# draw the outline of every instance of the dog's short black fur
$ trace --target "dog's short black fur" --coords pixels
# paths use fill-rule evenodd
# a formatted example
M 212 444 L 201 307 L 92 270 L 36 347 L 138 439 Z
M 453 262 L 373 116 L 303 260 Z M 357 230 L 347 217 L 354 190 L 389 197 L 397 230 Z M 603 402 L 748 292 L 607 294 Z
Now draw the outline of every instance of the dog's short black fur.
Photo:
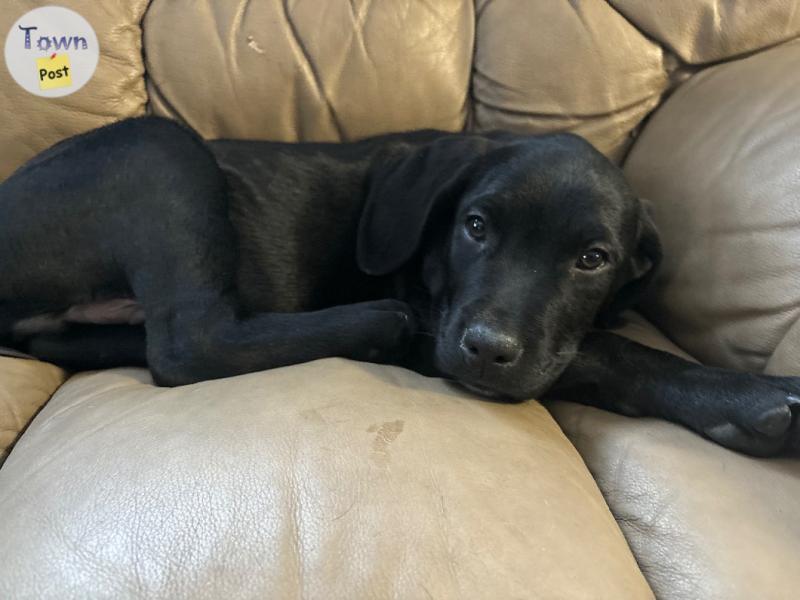
M 456 134 L 428 131 L 383 136 L 349 144 L 293 144 L 240 141 L 204 141 L 185 128 L 163 119 L 144 118 L 120 122 L 64 141 L 30 161 L 0 186 L 0 343 L 23 349 L 38 357 L 78 369 L 147 363 L 159 385 L 179 385 L 333 356 L 399 364 L 451 378 L 482 394 L 517 399 L 544 395 L 574 399 L 633 415 L 653 415 L 679 422 L 727 446 L 756 455 L 773 454 L 797 443 L 800 378 L 769 377 L 698 366 L 601 330 L 638 299 L 660 259 L 659 237 L 643 203 L 632 194 L 620 171 L 582 139 L 571 135 Z

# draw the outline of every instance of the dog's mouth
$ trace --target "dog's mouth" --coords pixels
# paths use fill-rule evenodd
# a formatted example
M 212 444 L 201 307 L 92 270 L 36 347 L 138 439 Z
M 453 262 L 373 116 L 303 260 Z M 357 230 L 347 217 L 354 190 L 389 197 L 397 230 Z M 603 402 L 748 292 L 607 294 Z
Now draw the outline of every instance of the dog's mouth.
M 494 400 L 506 402 L 519 402 L 520 400 L 491 388 L 481 385 L 458 380 L 457 379 L 458 384 L 470 391 L 484 397 Z
M 458 371 L 447 374 L 444 369 L 439 373 L 446 374 L 460 386 L 478 395 L 495 401 L 507 403 L 515 403 L 543 396 L 553 385 L 567 365 L 568 361 L 551 360 L 539 367 L 518 368 L 501 376 L 495 376 L 483 378 L 477 373 L 473 374 Z M 526 372 L 530 375 L 535 372 L 538 377 L 522 377 Z
M 489 397 L 495 397 L 499 398 L 503 396 L 497 391 L 485 386 L 480 385 L 462 381 L 458 382 L 464 387 L 469 390 L 481 395 Z

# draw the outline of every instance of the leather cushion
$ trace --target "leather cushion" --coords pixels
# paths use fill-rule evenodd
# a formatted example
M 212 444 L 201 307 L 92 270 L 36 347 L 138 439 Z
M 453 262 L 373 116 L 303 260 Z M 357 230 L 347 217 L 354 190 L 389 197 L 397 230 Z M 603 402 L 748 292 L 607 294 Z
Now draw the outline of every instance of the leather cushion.
M 644 304 L 648 316 L 685 349 L 704 362 L 757 371 L 764 370 L 779 346 L 784 358 L 770 368 L 789 374 L 800 374 L 800 336 L 796 335 L 800 308 L 800 211 L 797 200 L 800 196 L 800 43 L 789 43 L 742 60 L 709 68 L 687 82 L 655 113 L 632 150 L 624 169 L 636 191 L 653 202 L 655 220 L 661 232 L 665 251 L 665 262 Z
M 648 598 L 652 596 L 608 508 L 579 456 L 540 404 L 505 405 L 477 400 L 437 379 L 425 378 L 402 369 L 330 359 L 307 364 L 174 389 L 153 388 L 145 370 L 119 370 L 76 376 L 63 386 L 32 424 L 0 472 L 0 597 L 72 598 L 115 597 L 221 598 L 225 597 L 318 598 Z
M 800 521 L 796 517 L 800 509 L 800 459 L 754 459 L 724 449 L 679 426 L 652 419 L 633 419 L 575 404 L 561 403 L 551 408 L 557 420 L 581 454 L 603 492 L 657 597 L 678 600 L 712 599 L 737 600 L 795 598 L 800 587 L 800 571 L 797 567 L 800 554 Z
M 736 600 L 793 598 L 800 587 L 800 571 L 795 567 L 800 551 L 800 521 L 793 517 L 800 511 L 800 459 L 754 459 L 724 449 L 682 427 L 657 419 L 625 417 L 597 409 L 558 401 L 548 407 L 584 459 L 604 495 L 656 596 L 678 600 L 713 599 Z M 629 314 L 630 322 L 618 333 L 649 346 L 691 359 L 640 316 Z
M 473 4 L 467 0 L 445 0 L 414 3 L 299 0 L 294 2 L 218 2 L 211 0 L 153 0 L 145 21 L 145 48 L 153 113 L 183 120 L 207 138 L 269 139 L 287 141 L 346 140 L 384 132 L 425 128 L 460 130 L 466 119 L 474 24 Z
M 147 97 L 144 82 L 144 68 L 141 53 L 141 30 L 139 25 L 149 0 L 104 0 L 100 2 L 88 2 L 80 0 L 60 0 L 57 5 L 76 11 L 90 23 L 96 33 L 100 47 L 100 57 L 95 73 L 86 85 L 73 94 L 58 98 L 44 98 L 28 93 L 13 80 L 4 64 L 0 70 L 0 113 L 3 117 L 3 125 L 0 131 L 0 181 L 33 156 L 64 138 L 92 129 L 119 119 L 144 114 Z M 3 38 L 17 19 L 32 9 L 51 4 L 40 0 L 5 0 L 0 11 L 0 34 Z
M 21 431 L 25 428 L 36 413 L 45 403 L 66 378 L 64 371 L 54 365 L 34 360 L 0 356 L 0 466 L 4 461 L 8 451 Z
M 510 129 L 535 133 L 567 129 L 582 135 L 613 159 L 621 158 L 631 139 L 630 134 L 644 117 L 657 105 L 669 82 L 661 48 L 651 41 L 603 0 L 587 0 L 580 2 L 544 2 L 537 0 L 481 0 L 476 3 L 477 15 L 473 86 L 474 110 L 473 127 L 477 129 Z
M 650 0 L 609 0 L 610 4 L 639 27 L 645 34 L 663 44 L 677 54 L 682 60 L 692 64 L 705 63 L 723 60 L 774 45 L 800 35 L 800 15 L 795 0 L 778 0 L 747 2 L 734 2 L 723 0 L 670 0 L 666 2 L 654 2 Z

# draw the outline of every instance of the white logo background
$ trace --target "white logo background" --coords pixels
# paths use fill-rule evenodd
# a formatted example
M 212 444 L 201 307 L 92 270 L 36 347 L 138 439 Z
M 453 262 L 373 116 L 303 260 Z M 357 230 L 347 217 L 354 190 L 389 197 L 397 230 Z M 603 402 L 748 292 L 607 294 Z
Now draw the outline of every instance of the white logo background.
M 99 57 L 99 44 L 93 28 L 82 16 L 71 10 L 62 7 L 48 6 L 31 10 L 14 23 L 7 36 L 5 46 L 5 60 L 9 71 L 16 82 L 30 93 L 45 97 L 61 97 L 74 93 L 90 80 L 96 68 Z M 70 62 L 72 83 L 67 87 L 41 90 L 35 59 L 49 56 L 54 53 L 67 54 Z M 26 32 L 19 27 L 38 27 L 30 30 L 30 49 L 25 48 Z M 83 49 L 83 42 L 75 44 L 75 36 L 86 40 L 87 49 Z M 62 42 L 64 37 L 67 44 L 56 44 L 55 41 Z M 40 38 L 44 38 L 45 42 L 39 43 Z

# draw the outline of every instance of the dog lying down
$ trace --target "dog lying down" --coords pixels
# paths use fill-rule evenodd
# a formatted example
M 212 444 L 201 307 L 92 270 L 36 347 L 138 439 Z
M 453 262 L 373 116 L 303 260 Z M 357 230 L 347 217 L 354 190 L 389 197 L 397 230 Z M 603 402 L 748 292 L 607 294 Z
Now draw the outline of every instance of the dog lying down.
M 644 203 L 634 195 L 618 169 L 580 137 L 567 134 L 533 136 L 508 133 L 463 134 L 429 131 L 387 135 L 347 144 L 204 141 L 188 129 L 161 118 L 141 118 L 119 122 L 63 141 L 30 161 L 0 185 L 0 343 L 75 370 L 147 364 L 159 385 L 173 386 L 336 356 L 399 365 L 449 378 L 480 394 L 514 400 L 538 397 L 571 399 L 630 415 L 650 415 L 678 422 L 730 448 L 755 455 L 771 455 L 800 445 L 800 378 L 766 376 L 701 366 L 629 341 L 607 330 L 623 310 L 635 305 L 661 259 L 659 239 Z

